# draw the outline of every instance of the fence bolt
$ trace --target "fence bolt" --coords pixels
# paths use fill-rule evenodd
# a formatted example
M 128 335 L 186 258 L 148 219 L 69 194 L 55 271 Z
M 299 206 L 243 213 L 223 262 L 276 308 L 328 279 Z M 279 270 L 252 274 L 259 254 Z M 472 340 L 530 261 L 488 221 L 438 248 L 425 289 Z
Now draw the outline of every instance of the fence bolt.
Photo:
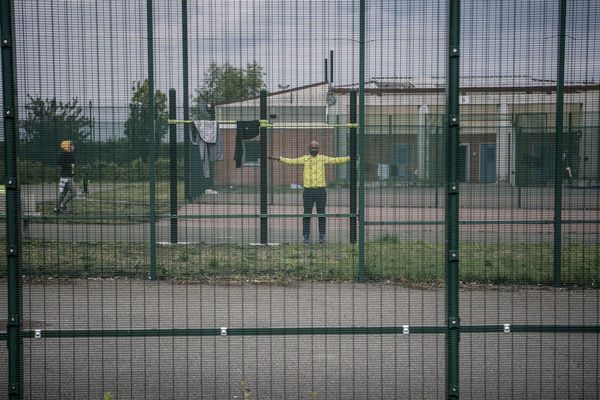
M 458 261 L 458 251 L 456 250 L 450 250 L 448 253 L 449 262 L 450 261 Z
M 7 326 L 10 327 L 15 327 L 19 326 L 20 316 L 18 315 L 11 315 L 8 319 Z

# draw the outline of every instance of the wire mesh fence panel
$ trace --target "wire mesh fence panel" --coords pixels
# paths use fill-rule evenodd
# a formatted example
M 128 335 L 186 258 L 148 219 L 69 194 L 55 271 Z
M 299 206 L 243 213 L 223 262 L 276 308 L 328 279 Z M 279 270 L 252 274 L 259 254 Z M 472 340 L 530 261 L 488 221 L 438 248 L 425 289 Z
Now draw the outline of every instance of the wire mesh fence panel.
M 531 4 L 513 2 L 464 10 L 462 32 L 468 32 L 462 48 L 461 86 L 473 85 L 478 88 L 465 92 L 461 112 L 461 163 L 464 169 L 461 196 L 461 279 L 465 286 L 477 288 L 461 294 L 461 323 L 478 326 L 496 326 L 501 333 L 471 334 L 467 342 L 461 341 L 463 395 L 482 397 L 546 398 L 551 397 L 580 398 L 595 397 L 597 377 L 596 334 L 568 333 L 572 329 L 580 331 L 597 324 L 597 293 L 594 274 L 598 249 L 598 199 L 597 178 L 587 179 L 591 159 L 582 154 L 599 153 L 595 144 L 584 150 L 595 125 L 597 78 L 588 68 L 597 69 L 597 61 L 585 55 L 586 46 L 574 38 L 588 36 L 584 27 L 591 11 L 597 13 L 597 6 L 567 1 L 530 10 Z M 531 29 L 534 20 L 545 25 L 540 31 Z
M 1 1 L 4 184 L 0 198 L 6 229 L 0 237 L 7 250 L 0 284 L 0 338 L 8 343 L 2 353 L 0 396 L 14 398 L 498 398 L 593 398 L 598 394 L 598 289 L 600 257 L 600 161 L 599 6 L 591 0 L 481 2 L 452 0 L 431 2 L 255 0 L 195 1 L 55 1 Z
M 596 334 L 580 334 L 522 333 L 510 335 L 502 333 L 489 333 L 476 335 L 464 335 L 461 339 L 461 357 L 465 360 L 461 366 L 462 386 L 462 398 L 593 398 L 597 396 L 598 388 L 597 345 Z

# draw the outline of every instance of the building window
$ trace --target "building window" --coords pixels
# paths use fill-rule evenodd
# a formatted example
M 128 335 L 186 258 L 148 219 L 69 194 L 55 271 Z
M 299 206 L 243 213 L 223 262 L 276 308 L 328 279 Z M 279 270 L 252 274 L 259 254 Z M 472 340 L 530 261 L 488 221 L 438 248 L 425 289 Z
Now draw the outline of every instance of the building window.
M 258 166 L 260 163 L 260 140 L 253 140 L 251 141 L 243 141 L 243 166 Z

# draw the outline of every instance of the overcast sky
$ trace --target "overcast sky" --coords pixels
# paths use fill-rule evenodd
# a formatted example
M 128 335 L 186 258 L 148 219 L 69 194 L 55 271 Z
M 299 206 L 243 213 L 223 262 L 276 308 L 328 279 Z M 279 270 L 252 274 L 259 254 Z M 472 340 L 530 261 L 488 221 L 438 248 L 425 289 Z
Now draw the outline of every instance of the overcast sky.
M 323 63 L 330 50 L 334 50 L 335 66 L 334 84 L 356 83 L 358 78 L 359 1 L 339 0 L 188 0 L 188 33 L 190 84 L 191 93 L 201 85 L 205 69 L 210 62 L 245 67 L 248 63 L 257 62 L 264 68 L 267 90 L 276 91 L 279 84 L 293 87 L 323 81 Z M 87 103 L 126 106 L 131 96 L 132 82 L 148 77 L 147 55 L 146 0 L 15 0 L 14 4 L 20 103 L 24 102 L 27 95 L 64 99 L 76 97 Z M 542 0 L 463 0 L 461 26 L 461 75 L 528 75 L 535 78 L 555 79 L 558 32 L 558 2 Z M 446 0 L 417 1 L 367 0 L 367 78 L 378 76 L 424 77 L 445 75 L 446 18 Z M 570 0 L 568 10 L 566 80 L 597 81 L 600 77 L 600 3 L 596 0 Z M 155 88 L 165 91 L 174 86 L 181 94 L 182 80 L 181 0 L 154 1 L 154 58 Z

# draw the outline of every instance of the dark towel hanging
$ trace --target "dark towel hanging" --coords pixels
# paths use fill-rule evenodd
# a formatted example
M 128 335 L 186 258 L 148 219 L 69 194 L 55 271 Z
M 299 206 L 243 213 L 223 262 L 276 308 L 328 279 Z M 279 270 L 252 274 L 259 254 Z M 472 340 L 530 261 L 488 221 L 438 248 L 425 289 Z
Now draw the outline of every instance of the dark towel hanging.
M 253 120 L 251 121 L 237 121 L 237 128 L 235 146 L 234 157 L 236 168 L 240 168 L 242 166 L 243 154 L 243 141 L 248 140 L 254 138 L 259 135 L 260 129 L 260 120 Z

